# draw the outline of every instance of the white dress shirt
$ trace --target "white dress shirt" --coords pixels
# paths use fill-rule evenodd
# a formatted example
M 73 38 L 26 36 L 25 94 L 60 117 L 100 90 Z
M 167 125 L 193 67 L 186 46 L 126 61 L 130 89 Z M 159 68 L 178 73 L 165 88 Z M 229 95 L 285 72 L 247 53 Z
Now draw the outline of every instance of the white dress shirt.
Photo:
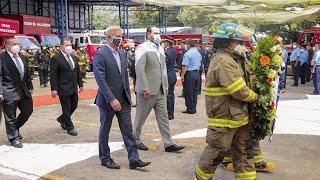
M 69 65 L 68 59 L 68 55 L 62 51 L 61 52 L 65 58 L 65 59 L 68 63 Z M 73 59 L 72 58 L 71 53 L 69 56 L 71 60 L 73 68 L 74 69 L 75 68 L 75 64 Z
M 25 73 L 24 64 L 22 60 L 18 54 L 17 53 L 17 58 L 20 63 L 22 67 L 21 66 L 23 74 Z M 18 65 L 14 57 L 13 58 L 14 54 L 10 53 L 12 52 L 7 51 L 15 65 L 16 65 L 17 69 L 19 69 Z
M 116 61 L 120 74 L 121 72 L 121 62 L 119 52 L 110 46 L 111 45 L 106 44 L 106 46 L 110 48 Z

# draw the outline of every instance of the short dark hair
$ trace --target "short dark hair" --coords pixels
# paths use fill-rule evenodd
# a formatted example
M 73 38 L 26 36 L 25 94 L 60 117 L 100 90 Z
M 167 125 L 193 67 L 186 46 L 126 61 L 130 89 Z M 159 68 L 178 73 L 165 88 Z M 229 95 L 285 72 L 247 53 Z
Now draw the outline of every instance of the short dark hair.
M 61 38 L 60 45 L 64 45 L 66 41 L 72 42 L 71 41 L 69 38 Z
M 147 33 L 152 33 L 152 28 L 156 28 L 156 26 L 148 26 L 147 29 Z
M 188 45 L 192 47 L 195 47 L 196 45 L 196 41 L 192 39 L 188 39 L 186 43 Z
M 15 36 L 9 36 L 5 38 L 3 42 L 4 47 L 6 45 L 7 45 L 9 40 L 16 39 Z

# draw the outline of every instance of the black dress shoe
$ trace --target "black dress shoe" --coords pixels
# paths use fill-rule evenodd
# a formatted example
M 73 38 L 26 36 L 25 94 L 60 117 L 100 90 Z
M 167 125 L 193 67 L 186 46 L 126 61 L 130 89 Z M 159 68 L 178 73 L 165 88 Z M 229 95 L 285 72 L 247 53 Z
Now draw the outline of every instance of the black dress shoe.
M 176 152 L 181 150 L 185 148 L 185 146 L 179 146 L 175 144 L 173 145 L 172 145 L 168 147 L 165 148 L 165 151 L 168 152 Z
M 77 132 L 73 129 L 74 130 L 67 130 L 67 134 L 71 135 L 72 136 L 77 136 Z
M 113 159 L 111 159 L 105 162 L 102 162 L 101 165 L 106 167 L 110 169 L 120 169 L 120 166 L 118 164 L 113 161 Z
M 169 116 L 169 118 L 168 116 L 169 120 L 173 120 L 174 118 L 174 116 Z
M 19 129 L 18 132 L 18 137 L 21 141 L 23 139 L 22 134 L 21 136 Z
M 145 151 L 149 150 L 148 149 L 148 147 L 142 143 L 141 143 L 137 145 L 136 144 L 137 149 Z
M 63 122 L 62 121 L 60 118 L 57 118 L 57 120 L 60 124 L 62 129 L 65 130 L 67 130 L 66 124 Z
M 195 113 L 187 111 L 183 111 L 182 113 L 187 114 L 195 114 Z
M 144 162 L 140 160 L 136 161 L 138 162 L 130 163 L 130 169 L 134 169 L 138 168 L 145 167 L 151 164 L 151 162 Z
M 12 140 L 11 144 L 13 147 L 18 148 L 22 148 L 23 146 L 24 145 L 20 142 L 21 141 L 17 139 L 13 141 Z

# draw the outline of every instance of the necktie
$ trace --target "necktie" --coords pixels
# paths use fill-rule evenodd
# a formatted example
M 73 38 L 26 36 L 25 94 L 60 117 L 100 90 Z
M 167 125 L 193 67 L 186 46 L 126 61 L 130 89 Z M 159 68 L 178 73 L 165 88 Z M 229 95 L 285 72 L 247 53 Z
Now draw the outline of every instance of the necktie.
M 15 53 L 13 56 L 14 59 L 19 72 L 21 80 L 23 79 L 24 75 L 23 71 L 23 67 L 19 60 L 17 55 Z
M 72 61 L 70 55 L 67 55 L 67 60 L 69 64 L 71 69 L 74 69 Z

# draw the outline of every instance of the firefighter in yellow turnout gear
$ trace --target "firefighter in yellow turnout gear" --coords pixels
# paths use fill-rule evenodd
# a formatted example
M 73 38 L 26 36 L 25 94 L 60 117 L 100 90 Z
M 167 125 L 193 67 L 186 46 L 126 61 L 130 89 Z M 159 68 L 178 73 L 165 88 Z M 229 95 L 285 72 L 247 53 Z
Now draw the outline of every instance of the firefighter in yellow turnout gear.
M 274 162 L 269 162 L 265 160 L 260 147 L 259 140 L 254 139 L 252 140 L 253 146 L 253 154 L 254 164 L 257 172 L 258 171 L 263 172 L 267 172 L 271 171 L 275 169 L 276 165 Z M 228 151 L 222 163 L 223 168 L 227 169 L 225 170 L 233 171 L 234 169 L 232 162 L 232 158 L 231 153 L 232 152 Z M 246 56 L 246 48 L 243 44 L 241 48 L 240 45 L 236 51 L 241 55 Z M 252 74 L 249 71 L 247 72 L 248 76 L 251 76 L 249 79 L 252 80 Z M 249 87 L 251 87 L 252 83 L 251 82 L 247 82 L 249 83 Z M 245 65 L 248 66 L 246 61 Z M 246 68 L 247 70 L 249 69 L 247 68 Z
M 37 62 L 35 60 L 35 54 L 30 47 L 28 47 L 25 55 L 26 55 L 28 62 L 27 60 L 28 68 L 28 69 L 30 73 L 32 80 L 33 78 L 35 69 L 37 66 Z
M 76 53 L 76 58 L 77 56 L 79 66 L 80 68 L 80 72 L 82 77 L 81 77 L 83 82 L 86 83 L 86 71 L 89 70 L 89 57 L 87 52 L 81 44 L 79 47 L 79 48 Z
M 236 23 L 224 23 L 218 27 L 217 31 L 213 36 L 215 39 L 214 45 L 218 50 L 210 63 L 206 81 L 205 96 L 206 106 L 206 110 L 208 118 L 208 127 L 206 139 L 207 144 L 195 168 L 195 175 L 197 180 L 211 180 L 215 172 L 218 165 L 222 162 L 227 151 L 231 149 L 235 171 L 235 176 L 236 180 L 256 180 L 256 171 L 254 166 L 252 141 L 250 135 L 250 130 L 248 126 L 249 121 L 248 104 L 255 101 L 258 96 L 247 85 L 246 71 L 243 65 L 244 62 L 235 58 L 234 50 L 242 39 L 243 33 Z

